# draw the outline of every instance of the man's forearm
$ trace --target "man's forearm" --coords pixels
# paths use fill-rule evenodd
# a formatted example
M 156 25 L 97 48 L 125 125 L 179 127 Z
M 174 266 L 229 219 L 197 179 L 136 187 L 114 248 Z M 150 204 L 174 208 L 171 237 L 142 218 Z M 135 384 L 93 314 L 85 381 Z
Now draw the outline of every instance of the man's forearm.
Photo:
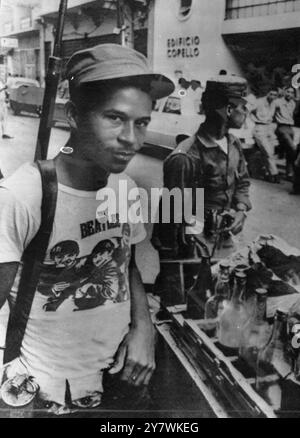
M 240 210 L 239 206 L 243 205 L 246 206 L 247 211 L 251 210 L 252 207 L 249 195 L 249 186 L 246 185 L 242 188 L 238 188 L 235 193 L 233 197 L 232 207 L 238 210 Z
M 248 211 L 252 208 L 249 195 L 250 183 L 250 182 L 248 173 L 245 167 L 245 165 L 243 165 L 239 172 L 240 176 L 240 177 L 236 184 L 235 191 L 233 198 L 233 202 L 234 206 L 236 206 L 240 204 L 242 204 L 246 205 Z
M 134 262 L 134 247 L 133 254 L 129 269 L 129 276 L 131 292 L 131 325 L 129 331 L 125 337 L 118 350 L 116 365 L 114 365 L 114 372 L 120 369 L 120 358 L 122 358 L 123 365 L 122 379 L 136 386 L 144 385 L 148 385 L 150 379 L 155 368 L 155 334 L 154 327 L 151 320 L 146 295 L 139 272 Z
M 150 312 L 145 290 L 142 281 L 141 276 L 136 265 L 132 262 L 129 269 L 129 274 L 131 294 L 131 323 L 133 327 L 146 323 L 147 324 L 151 322 Z

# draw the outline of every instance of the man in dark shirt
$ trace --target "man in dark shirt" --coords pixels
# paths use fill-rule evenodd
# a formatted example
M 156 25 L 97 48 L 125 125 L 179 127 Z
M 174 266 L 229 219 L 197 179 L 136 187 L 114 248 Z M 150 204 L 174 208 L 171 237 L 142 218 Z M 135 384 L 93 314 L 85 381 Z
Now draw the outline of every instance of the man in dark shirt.
M 209 80 L 202 98 L 202 104 L 206 119 L 194 136 L 183 141 L 164 162 L 164 186 L 170 190 L 176 187 L 182 188 L 204 188 L 204 230 L 199 237 L 209 248 L 216 258 L 223 258 L 235 249 L 230 233 L 237 234 L 242 231 L 247 213 L 251 206 L 249 198 L 249 178 L 241 146 L 239 140 L 227 132 L 231 128 L 239 129 L 244 123 L 247 113 L 245 96 L 247 83 L 244 79 L 233 76 L 220 76 L 214 80 Z M 161 224 L 155 230 L 153 242 L 162 256 L 165 248 L 168 255 L 172 252 L 169 247 L 173 247 L 173 256 L 181 255 L 180 244 L 174 240 L 174 232 L 166 232 L 167 225 Z M 223 221 L 222 243 L 220 246 L 220 225 L 225 213 L 229 213 L 230 221 L 226 226 Z M 193 205 L 193 213 L 197 206 Z

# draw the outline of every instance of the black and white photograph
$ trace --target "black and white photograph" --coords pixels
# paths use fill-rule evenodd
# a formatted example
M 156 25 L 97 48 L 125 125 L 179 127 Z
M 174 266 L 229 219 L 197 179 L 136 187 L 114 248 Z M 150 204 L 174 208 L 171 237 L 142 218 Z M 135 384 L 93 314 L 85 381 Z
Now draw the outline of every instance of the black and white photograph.
M 202 419 L 300 418 L 300 0 L 0 0 L 0 418 L 94 419 L 98 432 L 134 434 L 140 432 L 200 432 Z

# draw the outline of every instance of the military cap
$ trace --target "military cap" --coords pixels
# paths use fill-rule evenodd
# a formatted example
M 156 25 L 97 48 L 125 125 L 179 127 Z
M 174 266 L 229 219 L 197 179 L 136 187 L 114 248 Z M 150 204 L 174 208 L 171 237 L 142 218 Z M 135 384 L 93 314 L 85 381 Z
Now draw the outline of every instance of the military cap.
M 246 79 L 237 76 L 231 75 L 221 75 L 217 77 L 207 81 L 205 91 L 202 96 L 202 102 L 205 110 L 210 109 L 220 109 L 227 105 L 231 102 L 237 104 L 241 102 L 246 104 L 247 102 L 246 98 L 247 92 L 247 83 Z
M 142 77 L 149 86 L 149 93 L 153 100 L 159 99 L 167 96 L 173 92 L 175 88 L 174 84 L 170 79 L 163 75 L 152 72 L 144 55 L 130 48 L 116 44 L 103 44 L 75 52 L 71 57 L 67 63 L 65 76 L 69 81 L 70 87 L 75 88 L 88 83 L 114 79 Z

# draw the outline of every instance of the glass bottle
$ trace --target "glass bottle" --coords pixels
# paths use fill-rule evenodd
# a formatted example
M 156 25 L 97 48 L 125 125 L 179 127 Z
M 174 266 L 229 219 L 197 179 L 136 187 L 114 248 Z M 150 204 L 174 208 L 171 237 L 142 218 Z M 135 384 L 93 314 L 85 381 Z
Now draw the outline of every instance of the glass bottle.
M 275 315 L 273 328 L 271 336 L 267 344 L 258 352 L 256 375 L 256 389 L 274 409 L 279 409 L 281 405 L 281 389 L 279 381 L 269 381 L 267 378 L 268 375 L 272 374 L 277 370 L 281 370 L 281 373 L 288 374 L 289 369 L 286 369 L 285 354 L 284 352 L 287 339 L 287 313 L 277 310 Z
M 230 278 L 229 277 L 230 273 L 229 268 L 230 270 L 230 262 L 225 262 L 220 263 L 217 281 L 215 287 L 215 292 L 213 296 L 206 301 L 205 310 L 205 319 L 211 319 L 216 318 L 220 315 L 222 311 L 226 306 L 230 298 L 230 286 L 229 282 Z
M 220 316 L 218 335 L 219 343 L 224 346 L 230 348 L 238 349 L 240 344 L 241 336 L 243 327 L 246 321 L 249 317 L 246 311 L 243 300 L 244 295 L 246 288 L 246 282 L 247 278 L 245 273 L 237 271 L 235 274 L 233 293 L 230 301 Z
M 280 310 L 277 310 L 274 317 L 274 321 L 272 333 L 268 343 L 260 351 L 258 355 L 257 368 L 258 376 L 266 375 L 272 373 L 277 369 L 281 369 L 282 365 L 285 361 L 285 346 L 287 339 L 287 313 Z
M 246 281 L 246 285 L 243 297 L 244 305 L 249 317 L 251 317 L 254 315 L 256 303 L 255 300 L 256 300 L 255 295 L 253 289 L 251 292 L 247 286 L 247 279 Z M 234 273 L 239 272 L 245 273 L 248 279 L 248 272 L 250 268 L 250 267 L 247 263 L 242 263 L 237 265 L 234 269 Z
M 260 288 L 255 290 L 255 302 L 254 313 L 248 320 L 243 328 L 242 333 L 239 354 L 248 364 L 252 368 L 256 371 L 256 365 L 258 353 L 267 343 L 270 337 L 271 328 L 266 319 L 266 311 L 267 289 Z
M 186 317 L 193 319 L 200 319 L 204 317 L 204 313 L 205 305 L 206 301 L 212 296 L 213 286 L 211 269 L 209 257 L 202 257 L 197 278 L 191 288 L 187 292 L 187 306 Z
M 233 290 L 236 280 L 236 273 L 240 273 L 245 274 L 246 278 L 247 276 L 247 272 L 249 268 L 246 264 L 242 263 L 240 264 L 236 265 L 230 274 L 230 281 L 231 289 Z
M 222 262 L 219 267 L 218 277 L 216 282 L 215 287 L 214 295 L 208 299 L 205 305 L 205 319 L 210 321 L 209 323 L 207 320 L 207 325 L 203 328 L 206 332 L 208 336 L 214 336 L 216 335 L 218 319 L 224 309 L 228 303 L 230 298 L 230 284 L 229 280 L 230 270 L 230 262 Z

